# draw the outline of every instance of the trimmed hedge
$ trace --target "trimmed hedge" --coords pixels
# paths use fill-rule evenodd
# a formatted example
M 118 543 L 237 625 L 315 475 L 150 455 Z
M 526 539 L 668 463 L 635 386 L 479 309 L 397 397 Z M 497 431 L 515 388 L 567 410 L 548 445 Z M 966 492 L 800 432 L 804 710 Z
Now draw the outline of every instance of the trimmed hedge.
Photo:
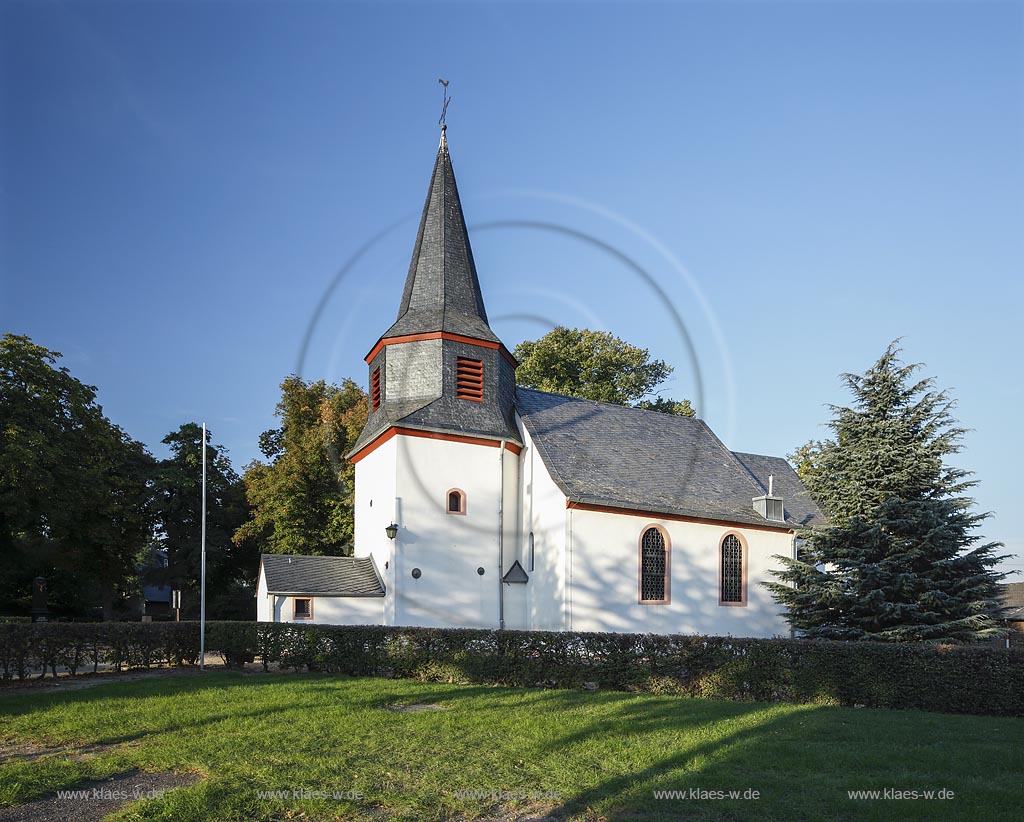
M 984 647 L 640 634 L 540 632 L 241 622 L 208 622 L 206 645 L 233 667 L 255 659 L 264 665 L 364 676 L 379 676 L 449 682 L 537 687 L 594 688 L 736 700 L 772 700 L 799 703 L 917 709 L 941 712 L 1024 716 L 1024 650 Z M 104 663 L 122 667 L 193 663 L 198 659 L 198 623 L 0 624 L 0 663 L 4 677 L 24 676 L 30 668 L 65 666 L 74 671 Z
M 0 624 L 0 673 L 4 680 L 25 679 L 31 676 L 45 677 L 48 671 L 56 677 L 58 667 L 72 675 L 88 670 L 96 672 L 100 665 L 121 670 L 128 668 L 145 668 L 154 665 L 177 665 L 197 662 L 199 655 L 199 631 L 197 623 L 177 622 L 148 623 L 134 622 L 66 623 L 49 622 L 29 624 Z

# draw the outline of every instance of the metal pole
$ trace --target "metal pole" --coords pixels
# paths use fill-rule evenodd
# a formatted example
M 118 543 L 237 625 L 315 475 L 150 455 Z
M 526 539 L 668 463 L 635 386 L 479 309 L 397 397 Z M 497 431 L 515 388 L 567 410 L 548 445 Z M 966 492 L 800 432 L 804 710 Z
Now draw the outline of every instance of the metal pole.
M 201 603 L 200 626 L 200 671 L 205 670 L 205 636 L 206 592 L 205 588 L 206 570 L 206 476 L 207 472 L 206 463 L 206 425 L 205 421 L 202 425 L 202 490 L 201 513 Z

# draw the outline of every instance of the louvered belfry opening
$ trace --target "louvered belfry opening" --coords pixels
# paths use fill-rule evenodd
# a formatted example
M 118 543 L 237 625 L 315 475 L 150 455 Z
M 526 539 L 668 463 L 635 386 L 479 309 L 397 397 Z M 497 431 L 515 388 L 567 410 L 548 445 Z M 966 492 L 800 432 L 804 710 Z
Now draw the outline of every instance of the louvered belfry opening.
M 641 601 L 648 602 L 664 602 L 666 598 L 666 581 L 667 559 L 665 541 L 659 529 L 651 527 L 644 532 L 641 542 Z
M 480 402 L 483 402 L 483 364 L 481 360 L 462 357 L 458 357 L 456 375 L 456 398 Z
M 723 539 L 721 550 L 721 602 L 738 603 L 743 602 L 742 544 L 736 535 L 730 534 Z
M 372 411 L 379 410 L 381 403 L 381 371 L 379 366 L 372 372 L 371 385 Z

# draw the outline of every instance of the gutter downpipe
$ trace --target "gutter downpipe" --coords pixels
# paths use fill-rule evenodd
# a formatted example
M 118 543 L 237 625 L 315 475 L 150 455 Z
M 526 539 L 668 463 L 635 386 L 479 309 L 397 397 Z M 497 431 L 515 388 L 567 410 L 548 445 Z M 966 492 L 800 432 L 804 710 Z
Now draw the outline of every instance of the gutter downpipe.
M 505 625 L 504 613 L 503 556 L 503 511 L 504 489 L 504 458 L 506 447 L 506 440 L 502 438 L 499 455 L 499 469 L 500 473 L 499 488 L 498 521 L 498 565 L 497 582 L 499 590 L 498 602 L 499 606 L 499 629 L 504 631 Z

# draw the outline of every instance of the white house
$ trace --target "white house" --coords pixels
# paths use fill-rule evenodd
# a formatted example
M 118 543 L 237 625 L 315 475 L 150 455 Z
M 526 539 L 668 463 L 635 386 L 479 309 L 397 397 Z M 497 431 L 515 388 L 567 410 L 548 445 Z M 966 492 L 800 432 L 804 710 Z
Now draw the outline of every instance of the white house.
M 367 353 L 371 406 L 368 422 L 348 457 L 356 464 L 355 558 L 262 557 L 258 596 L 260 620 L 520 629 L 714 634 L 758 637 L 789 634 L 779 608 L 762 585 L 777 555 L 793 555 L 795 529 L 821 522 L 821 514 L 784 458 L 730 452 L 703 421 L 519 388 L 515 384 L 516 360 L 489 326 L 443 129 L 397 320 Z

